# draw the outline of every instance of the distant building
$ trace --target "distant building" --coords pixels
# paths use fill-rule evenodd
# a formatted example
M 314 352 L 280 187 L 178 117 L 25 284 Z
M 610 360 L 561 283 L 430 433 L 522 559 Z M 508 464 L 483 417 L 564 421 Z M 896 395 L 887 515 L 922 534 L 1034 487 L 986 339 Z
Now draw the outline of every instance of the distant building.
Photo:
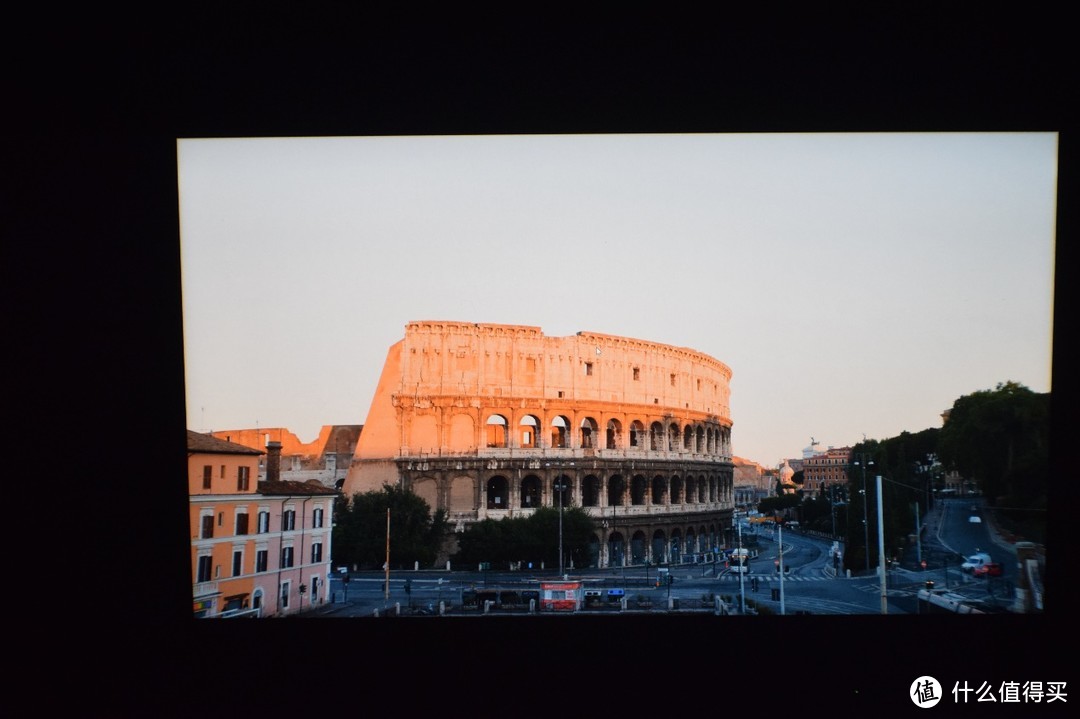
M 281 459 L 280 480 L 305 482 L 313 479 L 330 488 L 341 489 L 363 425 L 323 425 L 315 441 L 307 443 L 301 442 L 295 434 L 287 429 L 278 427 L 267 428 L 219 430 L 209 433 L 214 437 L 260 450 L 273 440 L 281 447 Z M 259 473 L 260 480 L 266 477 L 266 468 L 260 462 Z
M 848 470 L 851 459 L 851 447 L 836 448 L 830 447 L 824 451 L 804 459 L 803 474 L 803 494 L 804 498 L 821 496 L 827 486 L 831 484 L 845 484 L 848 480 Z
M 279 480 L 279 447 L 272 441 L 267 452 L 188 430 L 187 437 L 193 615 L 199 618 L 284 616 L 324 602 L 329 589 L 332 508 L 337 492 L 314 480 L 306 483 Z M 262 481 L 256 479 L 260 460 L 265 453 L 268 478 Z

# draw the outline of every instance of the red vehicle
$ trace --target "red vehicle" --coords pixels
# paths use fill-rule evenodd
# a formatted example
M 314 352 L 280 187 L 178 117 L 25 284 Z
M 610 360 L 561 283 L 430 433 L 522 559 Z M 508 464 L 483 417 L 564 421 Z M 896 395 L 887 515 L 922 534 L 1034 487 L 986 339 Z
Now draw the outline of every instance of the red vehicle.
M 998 577 L 1002 576 L 1002 567 L 1000 563 L 992 562 L 987 562 L 973 569 L 973 576 L 993 576 Z

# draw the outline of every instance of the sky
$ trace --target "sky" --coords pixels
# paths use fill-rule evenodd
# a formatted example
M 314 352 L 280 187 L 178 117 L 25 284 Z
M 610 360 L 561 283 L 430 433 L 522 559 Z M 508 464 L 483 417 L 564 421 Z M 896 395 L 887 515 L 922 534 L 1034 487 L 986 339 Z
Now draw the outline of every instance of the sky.
M 309 443 L 325 424 L 364 424 L 388 349 L 412 320 L 441 320 L 538 326 L 549 337 L 591 331 L 693 348 L 730 366 L 733 454 L 773 468 L 816 441 L 820 450 L 941 426 L 941 414 L 962 396 L 1013 380 L 1037 392 L 1050 392 L 1058 136 L 1050 132 L 1003 133 L 656 134 L 437 136 L 178 139 L 177 147 L 187 427 L 199 431 L 284 426 Z

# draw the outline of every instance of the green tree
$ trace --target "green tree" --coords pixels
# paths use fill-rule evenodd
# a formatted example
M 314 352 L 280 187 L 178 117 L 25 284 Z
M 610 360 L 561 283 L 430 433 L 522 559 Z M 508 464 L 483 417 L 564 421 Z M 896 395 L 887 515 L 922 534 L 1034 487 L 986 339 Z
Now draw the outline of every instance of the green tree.
M 940 454 L 943 464 L 964 476 L 978 481 L 991 504 L 1004 504 L 1023 507 L 1045 506 L 1048 473 L 1049 415 L 1050 395 L 1036 393 L 1012 381 L 998 384 L 994 390 L 983 390 L 957 399 L 941 432 Z
M 341 498 L 335 503 L 335 525 L 333 531 L 333 553 L 336 562 L 380 568 L 386 560 L 387 546 L 387 514 L 389 509 L 389 535 L 390 563 L 392 568 L 410 568 L 417 562 L 426 567 L 432 566 L 442 542 L 448 530 L 448 523 L 444 512 L 438 510 L 433 517 L 426 501 L 409 491 L 385 484 L 382 490 L 355 494 L 348 502 Z
M 481 562 L 490 562 L 493 567 L 505 568 L 512 562 L 532 562 L 537 568 L 542 561 L 548 568 L 558 568 L 559 518 L 560 509 L 543 506 L 527 517 L 504 518 L 500 520 L 486 519 L 471 525 L 458 536 L 458 550 L 454 557 L 454 562 L 469 566 L 477 565 Z M 583 566 L 587 561 L 588 544 L 595 531 L 595 521 L 580 507 L 562 509 L 562 537 L 565 567 L 572 561 L 575 566 Z

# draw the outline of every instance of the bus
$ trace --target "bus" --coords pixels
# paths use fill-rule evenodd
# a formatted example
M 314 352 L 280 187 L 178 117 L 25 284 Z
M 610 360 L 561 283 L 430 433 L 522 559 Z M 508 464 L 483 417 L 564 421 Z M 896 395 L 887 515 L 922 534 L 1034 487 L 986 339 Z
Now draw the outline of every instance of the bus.
M 744 548 L 736 548 L 731 551 L 728 560 L 728 565 L 731 571 L 738 573 L 745 573 L 749 571 L 749 566 L 750 554 L 748 549 Z

